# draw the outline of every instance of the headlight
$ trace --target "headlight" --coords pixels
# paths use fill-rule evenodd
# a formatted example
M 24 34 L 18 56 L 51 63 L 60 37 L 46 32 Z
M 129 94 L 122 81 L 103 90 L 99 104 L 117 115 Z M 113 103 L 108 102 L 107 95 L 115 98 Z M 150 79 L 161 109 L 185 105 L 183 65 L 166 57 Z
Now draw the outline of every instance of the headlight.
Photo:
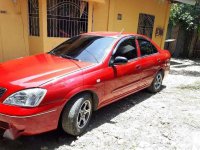
M 32 89 L 28 89 L 17 92 L 11 95 L 7 98 L 6 99 L 3 103 L 5 104 L 18 106 L 27 107 L 33 107 L 38 106 L 46 94 L 47 90 L 39 88 L 34 88 Z

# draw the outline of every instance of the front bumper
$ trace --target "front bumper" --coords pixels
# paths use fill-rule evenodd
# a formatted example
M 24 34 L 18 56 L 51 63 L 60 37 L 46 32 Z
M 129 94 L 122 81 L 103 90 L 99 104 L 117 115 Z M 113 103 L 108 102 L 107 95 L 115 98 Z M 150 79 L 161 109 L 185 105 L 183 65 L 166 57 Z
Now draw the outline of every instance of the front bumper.
M 3 130 L 3 137 L 13 140 L 17 138 L 22 135 L 33 135 L 42 133 L 56 129 L 58 125 L 59 115 L 60 117 L 61 110 L 59 107 L 50 109 L 45 111 L 25 116 L 24 114 L 23 116 L 9 115 L 2 113 L 1 112 L 1 106 L 0 108 L 0 129 Z M 21 110 L 23 108 L 19 108 L 21 112 Z

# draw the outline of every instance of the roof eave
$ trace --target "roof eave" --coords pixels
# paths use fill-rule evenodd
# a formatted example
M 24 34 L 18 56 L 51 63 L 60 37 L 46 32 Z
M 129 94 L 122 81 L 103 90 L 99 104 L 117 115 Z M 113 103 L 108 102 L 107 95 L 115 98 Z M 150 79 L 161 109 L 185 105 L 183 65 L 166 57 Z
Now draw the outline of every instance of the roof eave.
M 185 3 L 186 4 L 195 5 L 196 4 L 196 0 L 173 0 L 173 2 Z

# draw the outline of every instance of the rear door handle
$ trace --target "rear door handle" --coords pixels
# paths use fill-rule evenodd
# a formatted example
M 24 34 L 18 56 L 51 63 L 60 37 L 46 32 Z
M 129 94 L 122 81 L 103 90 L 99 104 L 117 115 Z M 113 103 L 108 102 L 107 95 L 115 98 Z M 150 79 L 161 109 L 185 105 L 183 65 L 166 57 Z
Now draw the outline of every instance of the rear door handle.
M 156 60 L 159 62 L 161 62 L 161 60 L 159 59 Z

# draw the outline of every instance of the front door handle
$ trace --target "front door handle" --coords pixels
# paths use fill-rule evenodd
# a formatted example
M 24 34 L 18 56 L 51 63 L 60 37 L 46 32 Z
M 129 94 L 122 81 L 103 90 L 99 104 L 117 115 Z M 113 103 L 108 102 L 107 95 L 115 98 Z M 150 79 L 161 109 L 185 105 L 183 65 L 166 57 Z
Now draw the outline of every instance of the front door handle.
M 137 65 L 136 68 L 138 70 L 142 69 L 141 68 L 141 65 Z
M 160 63 L 162 61 L 159 59 L 156 60 Z

